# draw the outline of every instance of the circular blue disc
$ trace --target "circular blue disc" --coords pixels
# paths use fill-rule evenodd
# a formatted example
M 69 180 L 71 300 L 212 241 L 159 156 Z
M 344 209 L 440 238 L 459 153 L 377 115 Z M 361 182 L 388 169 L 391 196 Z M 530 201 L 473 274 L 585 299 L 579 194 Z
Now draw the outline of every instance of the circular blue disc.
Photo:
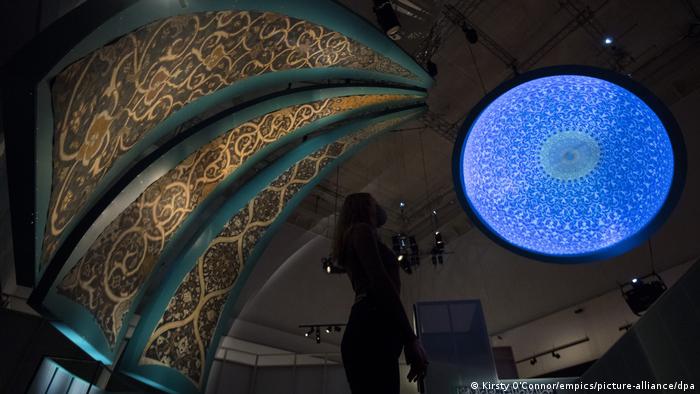
M 628 88 L 635 83 L 627 79 L 621 87 L 622 77 L 601 78 L 609 72 L 596 70 L 595 76 L 569 72 L 561 75 L 542 73 L 528 76 L 494 92 L 478 105 L 468 119 L 457 142 L 454 159 L 456 188 L 468 213 L 488 235 L 517 252 L 550 261 L 588 261 L 621 253 L 644 240 L 669 200 L 678 167 L 674 147 L 667 125 L 647 102 Z

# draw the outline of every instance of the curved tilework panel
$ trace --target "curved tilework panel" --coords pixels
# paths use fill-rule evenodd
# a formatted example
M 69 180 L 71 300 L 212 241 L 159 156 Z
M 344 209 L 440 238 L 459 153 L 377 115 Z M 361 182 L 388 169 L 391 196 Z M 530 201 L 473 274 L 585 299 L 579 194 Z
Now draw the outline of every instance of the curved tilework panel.
M 169 242 L 194 209 L 224 180 L 255 154 L 284 136 L 293 133 L 317 120 L 341 113 L 382 103 L 388 104 L 408 99 L 413 96 L 376 94 L 336 97 L 280 109 L 239 125 L 208 143 L 152 184 L 105 228 L 85 254 L 57 284 L 57 293 L 84 307 L 96 321 L 110 346 L 114 348 L 128 312 L 132 309 L 132 305 Z
M 173 113 L 195 101 L 242 80 L 272 72 L 296 69 L 318 69 L 334 67 L 372 71 L 403 76 L 412 80 L 417 77 L 405 68 L 362 44 L 328 28 L 306 21 L 268 12 L 238 11 L 218 11 L 176 16 L 148 24 L 95 51 L 67 67 L 55 77 L 51 90 L 54 116 L 53 183 L 43 241 L 41 266 L 51 260 L 64 234 L 116 161 L 138 143 L 147 133 Z
M 11 69 L 22 78 L 11 88 L 18 98 L 32 96 L 5 107 L 14 129 L 26 124 L 27 133 L 15 133 L 13 167 L 24 169 L 13 173 L 13 230 L 17 272 L 22 284 L 35 286 L 28 302 L 89 355 L 107 365 L 116 362 L 129 321 L 137 309 L 149 312 L 146 326 L 142 312 L 138 346 L 132 342 L 127 371 L 152 385 L 195 391 L 203 387 L 230 304 L 274 230 L 334 163 L 351 154 L 375 134 L 419 113 L 432 79 L 382 32 L 372 29 L 357 16 L 333 1 L 321 1 L 310 8 L 303 0 L 196 1 L 181 7 L 165 7 L 157 0 L 120 1 L 103 8 L 98 0 L 89 0 L 54 24 L 55 36 L 44 32 Z M 286 144 L 311 133 L 316 136 L 293 148 Z M 48 55 L 33 64 L 34 53 L 48 50 Z M 155 305 L 140 303 L 148 288 L 149 300 L 159 300 Z M 150 286 L 153 277 L 162 278 L 167 285 Z M 77 19 L 93 21 L 73 27 L 70 22 Z M 27 168 L 33 168 L 31 180 L 22 179 Z M 266 168 L 257 172 L 256 167 L 267 156 Z
M 256 248 L 264 247 L 261 241 L 266 233 L 285 210 L 293 209 L 292 198 L 307 191 L 323 170 L 359 144 L 415 115 L 413 113 L 380 121 L 328 144 L 299 161 L 283 172 L 229 219 L 220 233 L 215 237 L 182 280 L 167 305 L 155 327 L 148 329 L 148 337 L 144 349 L 127 349 L 139 353 L 138 365 L 155 365 L 170 368 L 184 376 L 200 391 L 203 387 L 209 362 L 208 355 L 215 350 L 212 346 L 218 342 L 215 330 L 228 319 L 223 318 L 225 307 L 240 274 L 249 263 Z M 146 374 L 134 372 L 133 367 L 126 372 L 146 380 Z M 135 336 L 144 334 L 143 328 L 139 327 Z

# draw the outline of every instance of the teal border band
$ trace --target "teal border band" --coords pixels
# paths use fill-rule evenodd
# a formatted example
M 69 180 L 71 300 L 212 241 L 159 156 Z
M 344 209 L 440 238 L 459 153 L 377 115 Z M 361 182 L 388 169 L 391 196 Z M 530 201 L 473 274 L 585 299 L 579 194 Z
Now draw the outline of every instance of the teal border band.
M 282 173 L 310 154 L 344 135 L 350 134 L 374 123 L 393 118 L 407 117 L 404 122 L 424 112 L 425 106 L 421 108 L 399 111 L 386 115 L 357 122 L 311 140 L 291 152 L 260 173 L 254 180 L 240 189 L 237 194 L 222 207 L 212 219 L 207 227 L 201 230 L 200 235 L 189 250 L 173 264 L 173 268 L 165 282 L 161 284 L 159 294 L 145 307 L 138 324 L 123 354 L 119 365 L 120 371 L 138 380 L 168 392 L 179 393 L 197 393 L 201 390 L 194 386 L 190 380 L 178 372 L 168 367 L 156 365 L 139 365 L 138 362 L 151 333 L 158 322 L 185 275 L 195 266 L 198 257 L 204 253 L 212 240 L 219 234 L 232 215 L 238 211 Z M 206 363 L 201 391 L 205 390 L 207 378 L 219 340 L 227 328 L 222 322 L 229 321 L 235 301 L 260 256 L 278 228 L 312 189 L 341 162 L 347 159 L 372 140 L 372 137 L 351 148 L 321 170 L 317 176 L 292 197 L 282 212 L 274 221 L 262 237 L 245 263 L 230 293 L 209 348 L 207 350 Z
M 308 81 L 321 81 L 331 79 L 353 79 L 383 81 L 417 86 L 423 88 L 428 88 L 433 81 L 418 64 L 376 28 L 343 6 L 330 1 L 319 2 L 312 7 L 306 2 L 299 0 L 267 0 L 263 10 L 258 0 L 193 0 L 184 8 L 178 1 L 168 0 L 165 5 L 162 0 L 142 0 L 118 13 L 86 37 L 59 62 L 52 69 L 37 86 L 37 116 L 36 129 L 37 135 L 36 158 L 53 157 L 53 114 L 49 86 L 50 80 L 69 64 L 103 46 L 112 40 L 151 22 L 171 16 L 208 11 L 237 9 L 263 12 L 269 11 L 309 21 L 332 29 L 360 42 L 412 72 L 418 78 L 414 80 L 388 74 L 337 67 L 281 71 L 262 75 L 244 80 L 194 101 L 171 115 L 149 132 L 128 152 L 115 161 L 81 209 L 66 226 L 58 241 L 59 247 L 74 229 L 77 223 L 104 194 L 105 190 L 122 175 L 131 164 L 143 157 L 153 145 L 185 121 L 208 109 L 239 96 L 276 86 L 283 86 L 291 82 Z M 41 259 L 52 184 L 52 160 L 37 160 L 37 169 L 35 206 L 36 214 L 34 255 L 35 284 L 43 274 Z
M 90 313 L 83 307 L 58 294 L 55 286 L 75 265 L 105 228 L 154 181 L 171 169 L 203 145 L 234 127 L 251 119 L 284 107 L 331 97 L 338 97 L 359 94 L 381 94 L 387 91 L 379 88 L 331 88 L 326 90 L 312 90 L 279 97 L 237 112 L 216 122 L 174 147 L 145 170 L 128 186 L 121 193 L 94 223 L 78 244 L 56 277 L 42 303 L 44 310 L 55 319 L 61 322 L 60 330 L 93 357 L 108 365 L 114 361 L 117 351 L 129 325 L 124 323 L 112 349 L 101 330 Z M 201 214 L 212 208 L 212 203 L 232 184 L 269 153 L 295 139 L 339 121 L 370 110 L 378 111 L 386 109 L 386 105 L 405 105 L 422 99 L 408 99 L 391 103 L 380 103 L 332 115 L 313 122 L 283 137 L 252 155 L 248 160 L 222 182 L 193 210 L 175 233 L 159 257 L 158 264 L 173 260 L 173 251 L 177 251 L 180 244 L 187 239 L 186 235 L 195 227 Z M 127 324 L 152 276 L 159 268 L 155 268 L 142 287 L 125 319 Z M 414 93 L 396 89 L 391 93 Z

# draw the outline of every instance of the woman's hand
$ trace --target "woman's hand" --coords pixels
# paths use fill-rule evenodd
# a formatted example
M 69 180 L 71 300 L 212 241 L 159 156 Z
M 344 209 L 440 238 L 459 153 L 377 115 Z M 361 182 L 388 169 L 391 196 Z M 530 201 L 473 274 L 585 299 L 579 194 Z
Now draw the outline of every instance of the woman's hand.
M 421 383 L 427 372 L 427 367 L 429 363 L 425 352 L 419 339 L 415 338 L 408 344 L 404 348 L 404 352 L 407 364 L 411 366 L 407 378 L 411 382 L 415 381 Z

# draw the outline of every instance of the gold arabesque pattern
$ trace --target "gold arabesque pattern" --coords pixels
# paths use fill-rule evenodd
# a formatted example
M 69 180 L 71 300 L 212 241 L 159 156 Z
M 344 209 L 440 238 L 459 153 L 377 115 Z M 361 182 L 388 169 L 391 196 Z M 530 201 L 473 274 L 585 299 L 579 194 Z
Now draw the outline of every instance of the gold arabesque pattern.
M 358 143 L 381 131 L 392 127 L 405 120 L 407 115 L 379 122 L 327 145 L 301 160 L 278 177 L 229 220 L 222 231 L 211 243 L 190 272 L 186 275 L 168 304 L 166 310 L 151 334 L 138 364 L 150 364 L 163 365 L 177 370 L 201 388 L 205 366 L 206 351 L 209 347 L 216 328 L 219 322 L 224 305 L 241 269 L 265 232 L 282 212 L 291 198 L 305 185 L 314 179 L 323 168 Z
M 92 314 L 104 333 L 110 345 L 114 345 L 126 314 L 130 309 L 135 297 L 153 269 L 160 255 L 175 232 L 189 215 L 215 187 L 252 155 L 281 137 L 324 117 L 379 103 L 387 103 L 412 97 L 403 95 L 363 95 L 331 98 L 281 109 L 244 123 L 216 138 L 191 155 L 151 185 L 115 219 L 105 228 L 81 259 L 68 272 L 57 286 L 58 293 L 83 306 Z
M 54 117 L 53 182 L 44 237 L 41 264 L 45 264 L 54 256 L 61 235 L 116 160 L 132 148 L 146 134 L 170 115 L 196 100 L 244 79 L 267 73 L 293 69 L 339 67 L 388 73 L 414 79 L 418 78 L 405 68 L 358 42 L 328 28 L 306 21 L 268 12 L 236 11 L 221 11 L 175 16 L 148 24 L 93 52 L 69 66 L 56 76 L 51 89 Z

